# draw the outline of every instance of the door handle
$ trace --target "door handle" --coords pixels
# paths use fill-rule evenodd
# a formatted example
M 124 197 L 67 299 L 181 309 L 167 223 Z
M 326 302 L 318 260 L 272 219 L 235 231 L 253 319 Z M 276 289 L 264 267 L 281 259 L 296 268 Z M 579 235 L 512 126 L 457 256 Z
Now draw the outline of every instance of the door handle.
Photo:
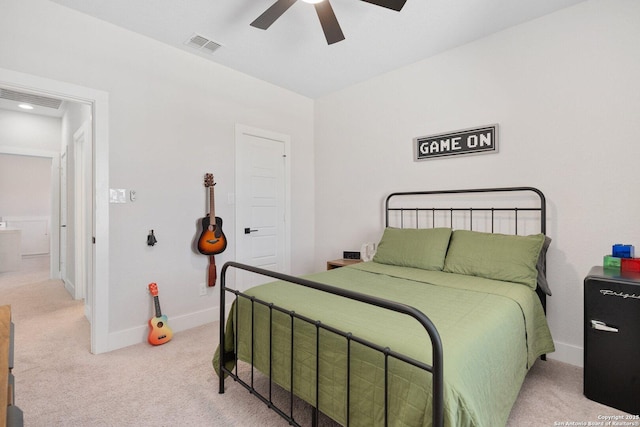
M 256 232 L 259 230 L 255 229 L 245 228 L 244 231 L 245 234 L 250 234 L 252 232 Z
M 618 332 L 618 328 L 612 327 L 601 321 L 595 320 L 591 320 L 591 327 L 594 329 L 608 332 L 612 332 L 616 333 Z

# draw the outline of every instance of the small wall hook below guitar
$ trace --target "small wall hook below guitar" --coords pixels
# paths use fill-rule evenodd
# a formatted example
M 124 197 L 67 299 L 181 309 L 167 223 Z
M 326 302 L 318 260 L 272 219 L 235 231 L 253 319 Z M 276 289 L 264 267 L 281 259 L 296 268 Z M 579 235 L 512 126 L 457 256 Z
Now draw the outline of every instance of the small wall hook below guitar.
M 150 230 L 150 232 L 148 236 L 147 237 L 147 245 L 150 246 L 154 246 L 157 242 L 157 240 L 154 234 L 154 230 Z

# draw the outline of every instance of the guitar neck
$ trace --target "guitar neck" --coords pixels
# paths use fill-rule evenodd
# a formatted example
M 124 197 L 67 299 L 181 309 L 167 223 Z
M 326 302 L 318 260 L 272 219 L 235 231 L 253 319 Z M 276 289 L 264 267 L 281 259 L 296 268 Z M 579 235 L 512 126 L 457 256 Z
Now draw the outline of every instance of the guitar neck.
M 215 183 L 209 187 L 209 193 L 210 214 L 210 218 L 215 219 L 215 202 L 214 191 L 214 187 Z
M 155 312 L 157 318 L 158 316 L 158 318 L 162 316 L 161 311 L 160 305 L 159 298 L 158 296 L 154 296 Z

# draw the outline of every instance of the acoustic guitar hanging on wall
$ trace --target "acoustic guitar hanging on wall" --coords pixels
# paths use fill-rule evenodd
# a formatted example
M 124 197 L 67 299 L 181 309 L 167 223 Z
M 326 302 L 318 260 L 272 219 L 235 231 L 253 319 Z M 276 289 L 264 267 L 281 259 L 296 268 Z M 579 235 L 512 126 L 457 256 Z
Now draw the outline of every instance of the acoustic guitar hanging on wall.
M 206 173 L 204 179 L 204 186 L 209 189 L 209 213 L 201 219 L 201 232 L 197 246 L 198 250 L 201 254 L 209 256 L 208 286 L 215 286 L 216 275 L 215 255 L 224 251 L 227 245 L 227 241 L 222 228 L 222 218 L 215 216 L 215 203 L 214 188 L 215 184 L 213 174 Z

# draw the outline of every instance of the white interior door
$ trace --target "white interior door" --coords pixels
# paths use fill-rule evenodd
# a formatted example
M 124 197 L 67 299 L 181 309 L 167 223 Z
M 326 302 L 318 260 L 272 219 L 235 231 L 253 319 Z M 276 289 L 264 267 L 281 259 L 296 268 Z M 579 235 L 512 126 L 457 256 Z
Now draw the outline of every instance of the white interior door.
M 74 225 L 75 247 L 75 299 L 85 299 L 85 312 L 89 317 L 90 306 L 86 297 L 93 260 L 91 242 L 93 226 L 92 221 L 92 194 L 91 190 L 93 185 L 92 174 L 91 150 L 92 146 L 91 129 L 89 122 L 85 122 L 74 134 Z
M 60 228 L 59 251 L 59 269 L 60 279 L 66 282 L 68 281 L 67 272 L 67 186 L 67 154 L 66 150 L 61 154 L 60 167 Z
M 290 137 L 244 126 L 236 125 L 236 258 L 239 262 L 283 273 L 289 273 L 289 252 L 290 240 L 289 211 L 289 149 Z M 243 290 L 268 280 L 250 273 L 236 272 L 237 289 Z

